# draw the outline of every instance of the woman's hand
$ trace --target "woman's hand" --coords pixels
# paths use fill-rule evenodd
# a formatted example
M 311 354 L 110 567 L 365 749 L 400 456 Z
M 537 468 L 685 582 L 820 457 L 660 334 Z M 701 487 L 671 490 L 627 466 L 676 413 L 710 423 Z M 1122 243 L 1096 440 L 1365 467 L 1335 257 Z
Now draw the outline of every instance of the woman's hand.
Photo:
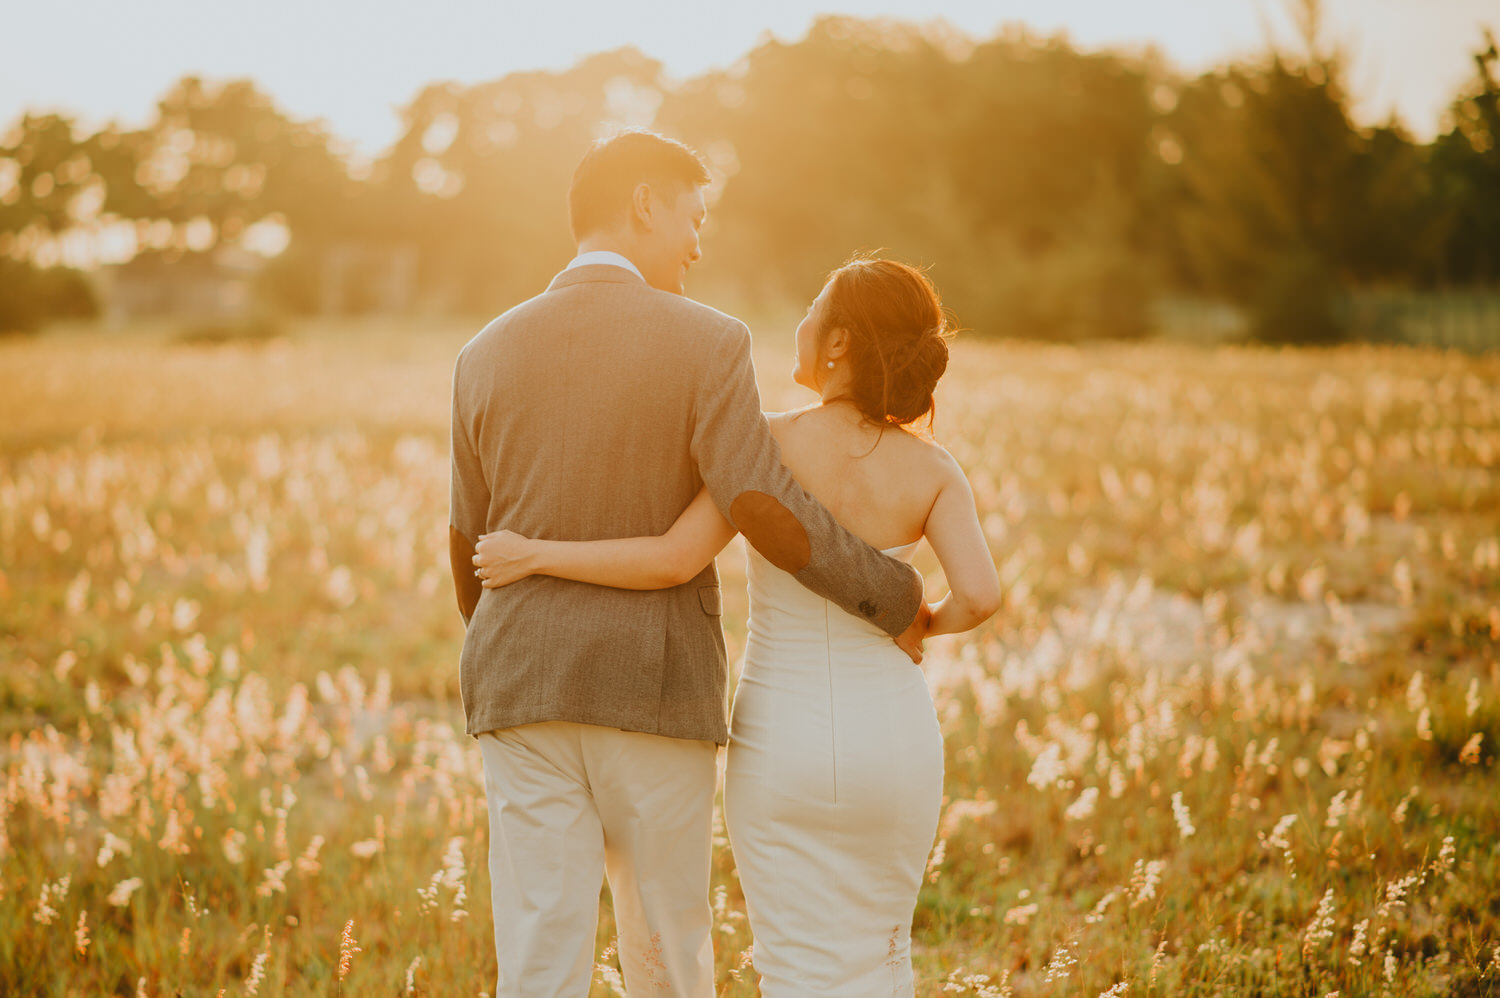
M 481 535 L 472 560 L 476 568 L 476 574 L 484 588 L 499 588 L 536 573 L 533 557 L 534 541 L 510 530 L 502 530 L 497 532 Z

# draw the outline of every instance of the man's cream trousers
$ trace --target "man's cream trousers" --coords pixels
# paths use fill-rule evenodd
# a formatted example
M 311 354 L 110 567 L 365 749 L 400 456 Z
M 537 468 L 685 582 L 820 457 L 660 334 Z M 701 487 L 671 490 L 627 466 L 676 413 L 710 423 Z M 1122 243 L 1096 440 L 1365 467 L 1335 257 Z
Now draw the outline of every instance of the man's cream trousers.
M 490 867 L 498 973 L 497 998 L 586 998 L 592 977 L 601 879 L 606 874 L 613 900 L 621 965 L 629 994 L 713 998 L 714 975 L 709 894 L 716 745 L 570 722 L 545 722 L 480 734 L 490 822 Z

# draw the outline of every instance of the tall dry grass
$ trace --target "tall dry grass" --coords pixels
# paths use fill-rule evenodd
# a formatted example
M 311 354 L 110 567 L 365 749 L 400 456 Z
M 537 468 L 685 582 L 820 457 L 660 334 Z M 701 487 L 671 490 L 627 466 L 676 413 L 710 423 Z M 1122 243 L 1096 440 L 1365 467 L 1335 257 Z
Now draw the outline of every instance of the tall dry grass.
M 974 634 L 933 642 L 927 670 L 947 739 L 947 800 L 913 934 L 921 995 L 1487 995 L 1500 993 L 1500 824 L 1495 764 L 1500 707 L 1500 361 L 1416 351 L 1349 349 L 1308 353 L 1145 346 L 1092 349 L 960 343 L 939 400 L 937 433 L 970 472 L 1007 597 L 1001 614 Z M 480 756 L 462 733 L 455 671 L 460 632 L 445 568 L 447 402 L 450 361 L 469 327 L 311 326 L 268 346 L 183 347 L 152 331 L 77 331 L 0 344 L 0 993 L 26 995 L 475 995 L 493 988 Z M 755 994 L 742 896 L 720 831 L 713 900 L 721 993 Z M 765 328 L 760 359 L 768 403 L 797 404 L 780 331 Z M 620 991 L 604 906 L 595 993 Z M 732 649 L 743 637 L 743 594 L 727 615 Z M 731 591 L 742 568 L 725 558 Z

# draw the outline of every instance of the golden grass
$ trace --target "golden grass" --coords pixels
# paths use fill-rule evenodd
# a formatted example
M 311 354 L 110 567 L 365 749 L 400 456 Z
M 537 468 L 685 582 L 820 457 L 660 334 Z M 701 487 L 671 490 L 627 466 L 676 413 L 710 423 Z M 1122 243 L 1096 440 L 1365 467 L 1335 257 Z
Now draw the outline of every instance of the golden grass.
M 1008 599 L 997 619 L 972 635 L 932 642 L 928 671 L 947 739 L 947 804 L 914 931 L 920 995 L 1487 995 L 1500 993 L 1500 808 L 1495 765 L 1500 716 L 1500 361 L 1405 350 L 1271 351 L 1154 345 L 1090 349 L 960 342 L 941 394 L 936 432 L 970 471 Z M 493 988 L 480 756 L 462 733 L 455 664 L 461 633 L 445 568 L 447 398 L 452 356 L 477 323 L 311 324 L 268 346 L 183 347 L 162 331 L 79 329 L 0 343 L 0 704 L 0 994 L 477 995 Z M 726 848 L 715 863 L 719 982 L 724 995 L 754 995 L 743 904 Z M 767 323 L 759 354 L 768 405 L 795 405 L 784 336 Z M 595 993 L 617 991 L 606 906 Z M 733 647 L 743 634 L 744 598 L 736 593 L 727 618 Z M 731 592 L 742 568 L 726 557 Z

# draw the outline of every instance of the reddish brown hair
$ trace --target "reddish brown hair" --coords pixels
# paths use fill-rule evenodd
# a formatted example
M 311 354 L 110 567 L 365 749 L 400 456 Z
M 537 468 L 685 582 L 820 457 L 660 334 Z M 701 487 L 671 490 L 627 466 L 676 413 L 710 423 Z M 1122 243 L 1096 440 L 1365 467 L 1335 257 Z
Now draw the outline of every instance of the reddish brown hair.
M 710 183 L 710 174 L 699 155 L 683 143 L 645 129 L 627 129 L 594 143 L 576 167 L 569 193 L 570 226 L 576 242 L 588 234 L 615 226 L 627 215 L 635 188 L 642 183 L 648 183 L 658 195 L 669 198 L 674 191 Z
M 936 289 L 920 270 L 894 260 L 879 258 L 855 258 L 832 272 L 821 334 L 843 327 L 850 336 L 849 357 L 853 379 L 848 397 L 868 420 L 883 425 L 908 425 L 934 412 L 933 390 L 947 367 L 950 326 Z

